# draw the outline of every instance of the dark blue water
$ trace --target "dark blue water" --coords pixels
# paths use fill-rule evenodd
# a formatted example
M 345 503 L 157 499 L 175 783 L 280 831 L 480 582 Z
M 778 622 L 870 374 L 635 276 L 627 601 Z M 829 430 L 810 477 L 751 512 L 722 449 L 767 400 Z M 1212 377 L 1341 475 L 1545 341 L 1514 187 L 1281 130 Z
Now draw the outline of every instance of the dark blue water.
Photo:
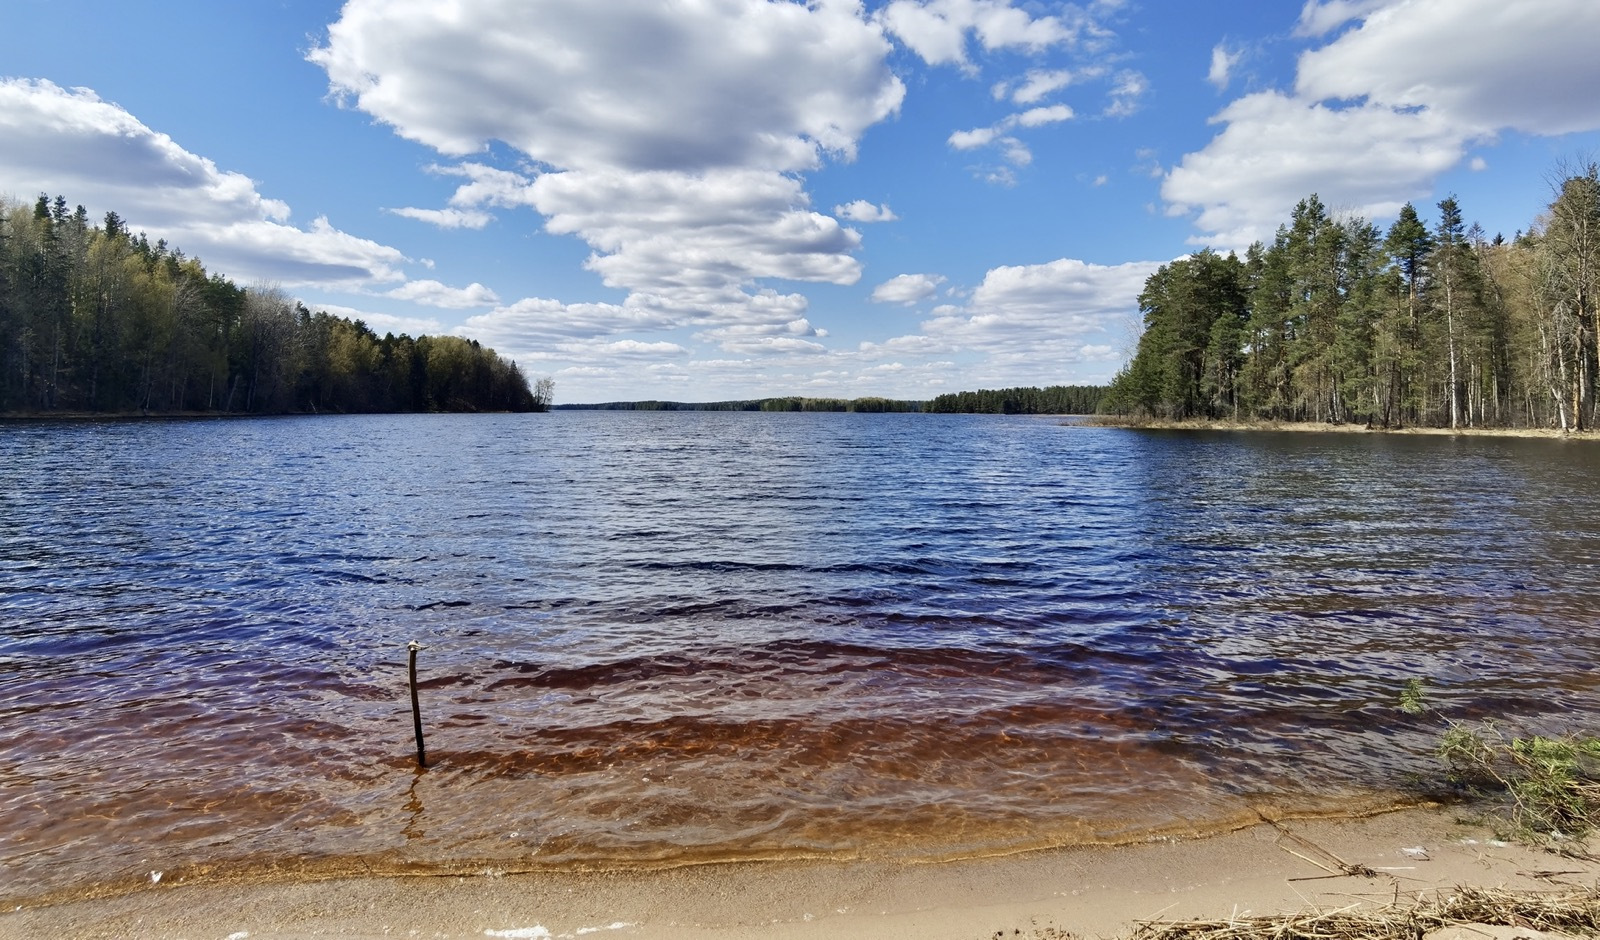
M 616 867 L 748 858 L 960 855 L 1214 829 L 1267 813 L 1385 805 L 1404 793 L 1445 717 L 1500 717 L 1534 729 L 1591 721 L 1600 709 L 1597 566 L 1600 561 L 1600 444 L 1549 440 L 1253 433 L 1183 433 L 1064 427 L 1050 420 L 908 415 L 569 412 L 529 416 L 432 416 L 0 425 L 0 856 L 8 898 L 130 882 L 158 869 L 174 879 L 236 873 Z M 417 639 L 431 768 L 415 769 L 404 644 Z M 1432 717 L 1402 716 L 1395 697 L 1409 677 L 1428 679 Z

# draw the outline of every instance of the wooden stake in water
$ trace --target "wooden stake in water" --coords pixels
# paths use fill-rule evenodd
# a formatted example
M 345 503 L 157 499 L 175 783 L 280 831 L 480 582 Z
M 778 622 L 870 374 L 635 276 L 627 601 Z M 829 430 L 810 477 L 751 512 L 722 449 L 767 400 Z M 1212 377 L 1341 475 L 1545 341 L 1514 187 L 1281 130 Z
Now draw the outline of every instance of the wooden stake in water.
M 427 768 L 418 694 L 417 671 L 417 652 L 425 647 L 413 640 L 408 644 L 409 658 L 409 671 L 410 691 L 413 714 L 418 766 L 422 768 Z

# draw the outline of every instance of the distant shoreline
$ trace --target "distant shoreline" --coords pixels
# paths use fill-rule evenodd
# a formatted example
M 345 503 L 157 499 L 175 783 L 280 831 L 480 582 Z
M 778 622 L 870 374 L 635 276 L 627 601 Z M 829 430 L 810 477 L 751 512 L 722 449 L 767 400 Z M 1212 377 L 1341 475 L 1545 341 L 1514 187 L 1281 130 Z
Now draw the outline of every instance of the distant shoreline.
M 1239 421 L 1222 420 L 1186 421 L 1158 419 L 1117 418 L 1108 416 L 1084 416 L 1066 426 L 1150 430 L 1207 431 L 1250 431 L 1398 435 L 1503 437 L 1600 441 L 1600 430 L 1564 431 L 1558 428 L 1505 428 L 1469 427 L 1456 429 L 1412 426 L 1386 428 L 1355 423 Z

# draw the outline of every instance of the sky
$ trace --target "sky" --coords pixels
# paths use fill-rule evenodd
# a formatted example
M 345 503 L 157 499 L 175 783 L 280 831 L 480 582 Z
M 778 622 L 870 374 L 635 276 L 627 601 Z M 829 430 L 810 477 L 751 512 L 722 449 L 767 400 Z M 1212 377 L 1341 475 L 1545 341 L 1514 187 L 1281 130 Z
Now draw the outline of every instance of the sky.
M 166 241 L 243 286 L 276 286 L 312 308 L 363 320 L 378 333 L 456 334 L 479 340 L 554 384 L 557 403 L 652 399 L 707 401 L 787 395 L 921 399 L 965 389 L 1108 382 L 1137 345 L 1142 282 L 1162 264 L 1207 246 L 1226 252 L 1271 239 L 1297 201 L 1314 192 L 1333 210 L 1387 225 L 1408 200 L 1431 222 L 1438 200 L 1455 195 L 1468 221 L 1509 237 L 1534 225 L 1559 171 L 1600 153 L 1600 4 L 1592 0 L 836 0 L 162 0 L 0 0 L 0 199 L 30 204 L 43 192 Z

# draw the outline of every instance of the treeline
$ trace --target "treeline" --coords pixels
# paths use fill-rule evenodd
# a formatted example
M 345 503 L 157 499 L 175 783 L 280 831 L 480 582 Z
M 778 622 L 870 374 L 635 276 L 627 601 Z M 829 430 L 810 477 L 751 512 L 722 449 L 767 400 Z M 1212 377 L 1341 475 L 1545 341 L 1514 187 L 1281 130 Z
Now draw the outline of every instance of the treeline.
M 1560 174 L 1554 199 L 1526 234 L 1488 239 L 1478 225 L 1467 226 L 1455 197 L 1442 200 L 1430 225 L 1408 203 L 1386 232 L 1361 218 L 1334 218 L 1315 195 L 1300 202 L 1271 245 L 1253 244 L 1243 259 L 1207 250 L 1165 266 L 1148 279 L 1139 300 L 1145 324 L 1136 354 L 1112 384 L 1102 410 L 1170 418 L 1227 418 L 1449 427 L 1490 426 L 1592 428 L 1600 416 L 1600 174 L 1594 164 Z
M 655 400 L 557 405 L 557 410 L 687 411 L 831 412 L 889 413 L 916 412 L 923 410 L 923 402 L 870 397 L 851 399 L 788 397 L 694 403 Z
M 212 412 L 235 413 L 480 411 L 538 411 L 547 408 L 552 387 L 547 379 L 532 388 L 516 364 L 473 341 L 451 336 L 378 336 L 363 323 L 307 309 L 274 288 L 241 288 L 164 243 L 130 233 L 116 213 L 108 213 L 100 226 L 91 225 L 82 205 L 69 212 L 65 198 L 41 196 L 33 207 L 0 201 L 0 412 Z
M 1046 388 L 1022 387 L 993 390 L 968 391 L 939 395 L 927 403 L 926 410 L 933 413 L 1039 414 L 1096 414 L 1106 391 L 1104 386 L 1051 386 Z

